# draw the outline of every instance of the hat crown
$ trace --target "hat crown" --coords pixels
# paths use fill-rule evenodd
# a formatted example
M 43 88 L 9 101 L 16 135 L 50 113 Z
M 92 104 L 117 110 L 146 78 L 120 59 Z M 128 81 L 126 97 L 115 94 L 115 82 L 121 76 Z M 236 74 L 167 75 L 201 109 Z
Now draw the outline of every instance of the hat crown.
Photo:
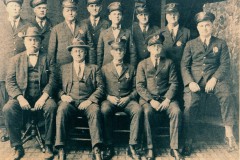
M 113 2 L 109 4 L 108 7 L 109 12 L 111 12 L 117 10 L 122 10 L 122 6 L 120 2 Z
M 28 27 L 26 31 L 23 35 L 23 37 L 30 37 L 41 36 L 41 34 L 38 28 L 33 26 L 34 27 Z
M 136 8 L 136 14 L 143 14 L 144 13 L 149 14 L 149 11 L 147 7 L 145 6 L 140 6 Z
M 102 2 L 102 0 L 87 0 L 87 4 L 101 4 Z
M 178 12 L 179 10 L 179 4 L 177 3 L 169 3 L 165 5 L 165 11 L 168 12 Z
M 33 9 L 34 8 L 39 5 L 42 4 L 47 4 L 47 0 L 32 0 L 30 1 L 30 5 Z
M 196 23 L 198 23 L 204 21 L 209 21 L 213 22 L 215 19 L 215 15 L 213 13 L 209 12 L 200 12 L 195 15 L 195 19 Z
M 72 46 L 73 45 L 79 46 L 78 45 L 80 46 L 81 45 L 86 45 L 82 39 L 78 38 L 73 38 L 72 42 Z
M 147 37 L 146 42 L 148 46 L 150 46 L 156 44 L 162 44 L 164 40 L 163 36 L 162 35 L 158 33 L 155 33 Z
M 124 39 L 118 38 L 118 39 L 108 42 L 109 45 L 114 49 L 120 48 L 124 48 L 126 43 L 126 40 Z
M 69 8 L 73 8 L 77 7 L 78 1 L 76 0 L 63 0 L 62 5 L 64 7 Z
M 20 4 L 21 6 L 23 4 L 23 0 L 4 0 L 4 4 L 6 5 L 10 2 L 15 2 Z

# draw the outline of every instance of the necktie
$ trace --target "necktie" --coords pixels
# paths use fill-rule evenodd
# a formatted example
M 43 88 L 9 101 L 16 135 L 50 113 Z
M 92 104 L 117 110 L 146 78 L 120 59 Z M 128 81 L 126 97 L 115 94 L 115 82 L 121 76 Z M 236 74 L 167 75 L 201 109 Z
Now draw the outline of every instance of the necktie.
M 172 28 L 170 33 L 173 41 L 175 40 L 174 30 Z
M 206 40 L 205 38 L 203 44 L 205 51 L 206 51 L 208 46 L 207 45 Z
M 97 20 L 95 18 L 93 21 L 93 28 L 95 29 L 97 25 Z
M 16 20 L 13 20 L 13 24 L 12 28 L 14 32 L 15 32 L 17 28 L 16 24 Z
M 157 71 L 158 67 L 158 58 L 155 58 L 155 68 Z
M 147 31 L 146 28 L 148 27 L 144 26 L 143 27 L 143 34 L 145 39 L 147 35 Z
M 43 27 L 43 20 L 40 20 L 39 23 L 39 25 L 42 29 Z

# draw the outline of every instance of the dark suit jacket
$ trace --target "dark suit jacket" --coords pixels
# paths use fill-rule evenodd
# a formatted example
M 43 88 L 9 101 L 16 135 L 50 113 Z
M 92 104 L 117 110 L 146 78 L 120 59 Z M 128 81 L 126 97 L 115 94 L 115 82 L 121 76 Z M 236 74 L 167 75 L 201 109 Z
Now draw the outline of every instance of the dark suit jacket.
M 199 37 L 188 42 L 184 50 L 184 53 L 182 58 L 181 67 L 182 75 L 185 87 L 186 86 L 191 82 L 195 82 L 198 83 L 201 79 L 203 77 L 206 83 L 211 77 L 216 77 L 219 81 L 226 80 L 228 77 L 229 79 L 228 74 L 230 70 L 230 60 L 229 53 L 227 45 L 225 41 L 220 39 L 213 36 L 212 36 L 208 47 L 206 51 L 205 50 L 202 42 L 200 38 Z
M 25 92 L 27 88 L 28 83 L 28 56 L 26 52 L 23 52 L 11 58 L 11 62 L 8 71 L 6 81 L 6 86 L 8 94 L 13 98 L 15 98 L 19 95 L 25 95 Z M 56 80 L 54 66 L 50 65 L 49 61 L 48 63 L 45 53 L 39 52 L 38 63 L 39 61 L 39 69 L 38 67 L 39 75 L 39 86 L 40 90 L 49 94 L 49 96 L 52 96 L 56 87 Z
M 72 57 L 71 55 L 66 48 L 68 48 L 66 47 L 72 44 L 73 37 L 74 38 L 78 37 L 81 39 L 87 44 L 91 47 L 88 53 L 88 56 L 86 57 L 90 64 L 94 64 L 96 60 L 96 53 L 93 47 L 93 42 L 92 37 L 87 26 L 83 26 L 83 24 L 80 28 L 80 24 L 76 21 L 75 33 L 73 34 L 72 34 L 70 29 L 65 21 L 53 27 L 50 37 L 49 41 L 48 52 L 48 56 L 52 61 L 61 65 L 67 63 L 72 62 Z
M 135 22 L 133 25 L 133 39 L 134 43 L 136 46 L 136 54 L 137 52 L 138 63 L 142 60 L 147 58 L 151 55 L 150 54 L 147 49 L 147 47 L 146 38 L 150 35 L 157 32 L 158 30 L 159 32 L 159 28 L 156 26 L 152 26 L 150 25 L 145 36 L 144 35 L 138 23 Z
M 1 21 L 0 26 L 0 37 L 1 41 L 0 46 L 0 81 L 5 81 L 6 76 L 7 72 L 6 72 L 9 65 L 10 58 L 17 54 L 22 52 L 26 50 L 24 45 L 23 40 L 20 36 L 25 32 L 29 24 L 29 22 L 20 18 L 20 19 L 19 23 L 15 32 L 13 32 L 11 24 L 7 19 L 3 21 Z
M 137 91 L 141 98 L 139 103 L 142 105 L 148 101 L 153 99 L 157 100 L 167 98 L 171 100 L 173 99 L 176 93 L 178 85 L 178 83 L 175 66 L 172 60 L 162 57 L 161 57 L 159 65 L 157 71 L 154 67 L 152 62 L 150 58 L 148 58 L 140 62 L 137 69 L 136 83 L 136 87 Z
M 100 67 L 112 61 L 112 56 L 110 53 L 111 46 L 107 43 L 115 40 L 112 30 L 112 27 L 109 27 L 108 29 L 101 31 L 99 38 L 97 49 L 97 63 L 99 67 Z M 119 38 L 124 39 L 127 41 L 126 48 L 126 53 L 124 58 L 124 62 L 128 63 L 136 67 L 137 63 L 136 49 L 131 36 L 130 30 L 126 29 L 121 29 L 119 34 L 118 37 Z
M 113 62 L 110 62 L 102 67 L 102 71 L 103 79 L 106 90 L 106 95 L 110 95 L 115 96 L 120 98 L 122 97 L 129 96 L 131 99 L 136 100 L 137 96 L 136 87 L 136 75 L 134 67 L 128 64 L 123 64 L 123 67 L 121 75 L 119 76 Z
M 90 92 L 91 90 L 92 94 L 89 98 L 89 100 L 95 103 L 98 103 L 102 98 L 104 94 L 104 88 L 102 78 L 101 70 L 95 65 L 90 64 L 86 64 L 85 66 L 84 73 L 84 77 L 83 79 L 88 87 Z M 73 63 L 69 63 L 67 64 L 61 66 L 61 67 L 59 79 L 59 89 L 60 89 L 58 94 L 60 99 L 63 94 L 69 95 L 71 91 L 73 83 L 73 72 L 75 72 L 73 67 Z
M 92 36 L 95 50 L 97 50 L 98 38 L 99 40 L 100 33 L 101 31 L 106 29 L 110 27 L 110 22 L 101 18 L 100 18 L 98 23 L 96 27 L 94 29 L 89 18 L 86 18 L 88 19 L 83 19 L 85 20 L 81 21 L 81 25 L 87 25 Z

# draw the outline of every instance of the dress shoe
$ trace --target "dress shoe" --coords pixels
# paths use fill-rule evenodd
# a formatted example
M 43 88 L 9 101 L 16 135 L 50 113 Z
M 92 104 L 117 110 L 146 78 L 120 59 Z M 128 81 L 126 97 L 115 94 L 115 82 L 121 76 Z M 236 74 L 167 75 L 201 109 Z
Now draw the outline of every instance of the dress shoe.
M 141 159 L 140 155 L 136 152 L 135 147 L 133 145 L 129 145 L 129 148 L 128 153 L 131 158 L 135 160 L 141 160 Z
M 176 158 L 174 159 L 176 160 L 185 160 L 183 156 L 181 155 L 177 149 L 171 149 L 170 152 L 171 156 Z
M 107 146 L 104 153 L 104 160 L 110 160 L 114 155 L 115 154 L 114 149 L 112 146 Z
M 230 152 L 235 151 L 233 150 L 238 150 L 238 146 L 236 142 L 235 137 L 231 136 L 233 137 L 227 137 L 226 136 L 225 141 L 228 146 L 227 151 Z
M 183 147 L 182 154 L 185 156 L 190 156 L 192 152 L 192 145 L 186 145 Z
M 16 146 L 15 148 L 15 152 L 13 158 L 15 160 L 19 160 L 23 157 L 25 153 L 24 154 L 24 150 L 22 146 Z
M 45 150 L 44 159 L 47 160 L 52 160 L 54 157 L 52 146 L 48 145 L 45 147 L 46 152 Z
M 63 148 L 60 148 L 58 151 L 58 160 L 66 160 L 66 156 L 65 152 Z
M 99 148 L 100 147 L 94 147 L 93 152 L 93 160 L 102 160 L 101 151 Z
M 154 154 L 152 149 L 148 149 L 146 156 L 146 159 L 149 160 L 154 160 L 155 158 Z
M 6 132 L 1 138 L 1 142 L 5 142 L 9 140 L 9 136 Z

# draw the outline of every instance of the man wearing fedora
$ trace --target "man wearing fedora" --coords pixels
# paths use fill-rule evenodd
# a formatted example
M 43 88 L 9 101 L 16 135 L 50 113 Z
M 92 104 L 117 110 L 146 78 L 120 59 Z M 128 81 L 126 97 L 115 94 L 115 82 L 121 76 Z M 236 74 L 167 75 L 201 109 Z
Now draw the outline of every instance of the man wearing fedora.
M 108 8 L 109 12 L 109 16 L 108 16 L 112 24 L 111 25 L 108 29 L 101 31 L 99 38 L 97 49 L 97 63 L 99 67 L 101 67 L 106 64 L 112 61 L 113 58 L 110 52 L 111 48 L 109 44 L 110 40 L 111 41 L 122 39 L 126 39 L 126 43 L 125 47 L 126 53 L 124 58 L 126 63 L 132 64 L 135 68 L 137 64 L 136 49 L 129 29 L 126 29 L 122 28 L 121 24 L 123 17 L 123 10 L 122 6 L 120 2 L 113 2 L 109 4 Z
M 93 159 L 100 160 L 102 159 L 101 154 L 102 135 L 101 122 L 101 113 L 100 109 L 99 104 L 100 99 L 102 99 L 104 92 L 103 83 L 102 79 L 101 72 L 96 65 L 90 64 L 84 59 L 86 58 L 90 47 L 84 43 L 81 39 L 74 39 L 71 45 L 67 47 L 68 50 L 73 58 L 73 62 L 66 64 L 61 66 L 59 78 L 60 88 L 58 95 L 61 100 L 57 111 L 56 124 L 56 138 L 55 147 L 59 150 L 58 159 L 62 160 L 66 159 L 65 146 L 67 132 L 69 128 L 69 123 L 73 118 L 79 111 L 86 115 L 90 129 L 90 133 L 93 151 Z
M 213 22 L 215 18 L 214 14 L 210 12 L 201 12 L 195 15 L 195 19 L 197 27 L 199 33 L 199 37 L 188 42 L 185 47 L 181 63 L 181 68 L 184 85 L 184 107 L 185 105 L 184 114 L 184 123 L 185 145 L 183 152 L 186 155 L 190 155 L 192 151 L 192 143 L 194 136 L 196 128 L 195 129 L 196 118 L 202 94 L 214 94 L 220 102 L 221 112 L 223 123 L 225 127 L 225 140 L 228 145 L 228 151 L 233 151 L 238 149 L 233 133 L 235 107 L 231 89 L 231 79 L 229 79 L 230 62 L 229 51 L 227 45 L 225 41 L 216 37 L 212 35 L 213 31 Z
M 95 64 L 96 62 L 96 53 L 93 46 L 93 40 L 87 25 L 81 25 L 80 27 L 80 23 L 77 20 L 77 10 L 78 0 L 63 0 L 62 5 L 63 8 L 62 11 L 64 19 L 64 22 L 60 23 L 53 27 L 50 36 L 48 50 L 48 56 L 50 60 L 54 63 L 56 63 L 59 65 L 66 64 L 73 61 L 72 56 L 71 56 L 66 48 L 71 43 L 74 38 L 79 38 L 83 40 L 85 44 L 89 45 L 90 49 L 89 48 L 89 53 L 87 58 L 90 64 Z
M 53 131 L 55 127 L 55 120 L 57 105 L 51 97 L 54 91 L 56 82 L 55 79 L 55 75 L 54 66 L 50 65 L 47 60 L 45 53 L 40 51 L 41 42 L 43 38 L 39 31 L 36 27 L 29 27 L 22 35 L 26 49 L 27 50 L 11 58 L 11 60 L 6 79 L 6 85 L 7 91 L 10 97 L 9 100 L 4 107 L 3 110 L 6 120 L 6 126 L 9 132 L 10 142 L 11 146 L 15 149 L 14 159 L 17 160 L 24 156 L 24 150 L 22 146 L 21 136 L 22 122 L 22 116 L 23 112 L 29 111 L 31 109 L 37 110 L 42 110 L 44 115 L 45 123 L 45 140 L 46 150 L 44 158 L 48 159 L 53 157 L 52 148 L 53 143 L 54 139 Z
M 154 129 L 155 125 L 162 122 L 155 122 L 154 117 L 158 113 L 164 111 L 169 116 L 170 120 L 170 145 L 171 149 L 170 152 L 171 156 L 175 157 L 175 160 L 182 160 L 184 159 L 178 151 L 179 147 L 179 137 L 178 135 L 180 130 L 182 114 L 177 101 L 176 101 L 175 97 L 178 85 L 176 70 L 173 61 L 169 59 L 164 56 L 162 41 L 163 37 L 159 36 L 159 33 L 155 33 L 147 38 L 147 48 L 150 53 L 150 57 L 140 62 L 137 69 L 136 83 L 136 87 L 137 91 L 140 96 L 139 104 L 143 107 L 144 115 L 144 129 L 146 134 L 147 144 L 147 152 L 146 156 L 147 160 L 153 160 L 155 156 L 154 153 Z
M 33 9 L 34 15 L 35 13 L 35 17 L 31 22 L 32 24 L 38 28 L 41 32 L 41 33 L 44 37 L 44 41 L 42 43 L 41 50 L 44 50 L 46 52 L 48 51 L 48 47 L 49 41 L 51 30 L 53 26 L 51 21 L 50 20 L 46 15 L 48 10 L 47 0 L 31 0 L 30 3 L 30 5 Z
M 131 120 L 130 127 L 129 152 L 130 156 L 135 160 L 139 160 L 141 159 L 140 155 L 136 152 L 136 148 L 139 143 L 140 127 L 143 112 L 141 107 L 137 102 L 137 94 L 135 86 L 136 75 L 134 66 L 124 62 L 124 57 L 126 54 L 125 50 L 126 40 L 122 40 L 118 41 L 112 41 L 108 43 L 111 47 L 110 52 L 113 58 L 113 60 L 107 64 L 102 67 L 102 72 L 106 95 L 106 100 L 102 102 L 101 111 L 103 115 L 104 129 L 104 134 L 105 138 L 104 140 L 106 147 L 106 158 L 110 159 L 114 155 L 113 142 L 112 131 L 113 133 L 113 120 L 112 120 L 114 113 L 119 112 L 124 112 L 128 114 Z
M 2 110 L 3 107 L 8 100 L 8 95 L 6 91 L 5 84 L 6 72 L 8 67 L 10 63 L 9 62 L 10 58 L 19 53 L 24 52 L 25 48 L 22 38 L 18 34 L 22 32 L 21 31 L 25 30 L 29 23 L 25 20 L 20 17 L 20 14 L 22 6 L 23 0 L 4 0 L 4 5 L 5 3 L 7 14 L 8 12 L 8 17 L 2 21 L 1 20 L 0 27 L 0 39 L 2 40 L 0 44 L 0 62 L 1 60 L 0 67 L 0 109 Z M 1 141 L 5 141 L 9 140 L 8 134 L 6 133 L 1 137 Z

